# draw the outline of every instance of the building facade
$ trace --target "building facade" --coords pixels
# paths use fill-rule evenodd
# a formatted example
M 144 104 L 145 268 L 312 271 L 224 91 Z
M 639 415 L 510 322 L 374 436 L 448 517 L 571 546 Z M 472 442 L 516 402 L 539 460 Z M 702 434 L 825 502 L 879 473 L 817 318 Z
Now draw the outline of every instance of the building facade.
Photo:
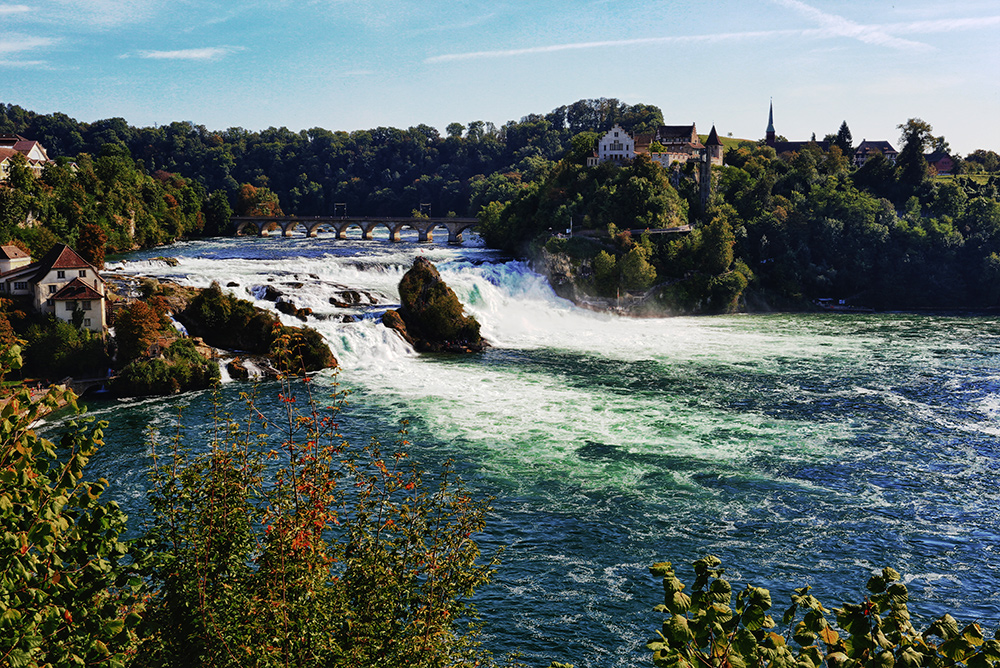
M 27 161 L 29 167 L 36 176 L 40 175 L 43 168 L 50 160 L 44 147 L 37 141 L 29 140 L 17 135 L 0 135 L 0 182 L 7 180 L 14 157 L 19 154 L 24 156 Z
M 592 166 L 608 161 L 620 164 L 629 161 L 642 154 L 648 155 L 651 160 L 669 168 L 676 163 L 683 164 L 690 162 L 700 163 L 704 160 L 713 165 L 723 165 L 723 146 L 713 125 L 705 144 L 701 144 L 694 122 L 690 125 L 672 126 L 659 126 L 656 132 L 632 137 L 617 124 L 600 139 L 596 151 L 588 158 L 587 165 Z
M 81 327 L 103 334 L 107 327 L 105 282 L 100 276 L 97 269 L 64 244 L 57 244 L 38 262 L 30 262 L 30 257 L 19 248 L 5 245 L 0 255 L 0 268 L 11 266 L 0 275 L 0 296 L 29 298 L 34 310 L 41 313 L 51 313 L 61 320 L 72 322 L 77 311 L 81 312 Z

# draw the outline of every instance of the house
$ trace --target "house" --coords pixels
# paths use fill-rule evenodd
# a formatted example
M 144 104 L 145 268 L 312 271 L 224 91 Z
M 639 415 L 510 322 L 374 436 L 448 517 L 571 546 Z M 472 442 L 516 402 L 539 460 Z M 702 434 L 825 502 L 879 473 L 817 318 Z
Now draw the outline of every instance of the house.
M 659 126 L 653 134 L 637 135 L 634 139 L 617 124 L 599 140 L 597 148 L 587 162 L 588 166 L 592 166 L 609 161 L 621 163 L 634 159 L 636 155 L 645 154 L 652 160 L 667 168 L 676 163 L 701 162 L 704 157 L 712 165 L 723 165 L 723 147 L 714 125 L 704 146 L 700 141 L 695 124 L 675 126 Z
M 0 274 L 0 296 L 29 298 L 35 312 L 52 313 L 61 320 L 72 322 L 77 311 L 82 313 L 82 327 L 103 334 L 107 326 L 105 281 L 100 277 L 97 269 L 64 244 L 57 244 L 38 262 L 30 262 L 30 257 L 19 248 L 12 246 L 3 246 L 0 255 L 0 268 L 11 267 Z
M 633 159 L 636 153 L 635 148 L 635 142 L 629 134 L 616 123 L 613 128 L 609 130 L 599 142 L 592 160 L 588 160 L 588 164 L 595 164 L 609 161 L 620 163 Z
M 29 167 L 36 176 L 40 175 L 45 164 L 51 162 L 46 151 L 39 142 L 26 139 L 18 135 L 0 135 L 0 183 L 8 178 L 14 156 L 18 154 L 23 155 L 27 160 Z
M 890 163 L 894 165 L 898 157 L 898 153 L 888 141 L 871 141 L 863 140 L 855 150 L 854 159 L 854 163 L 856 167 L 861 167 L 876 153 L 882 154 Z
M 31 263 L 31 259 L 29 254 L 18 246 L 10 245 L 0 246 L 0 275 L 4 274 L 10 271 L 24 266 Z
M 937 174 L 951 174 L 954 169 L 955 165 L 954 161 L 949 154 L 943 151 L 936 151 L 924 156 L 927 164 L 935 168 Z

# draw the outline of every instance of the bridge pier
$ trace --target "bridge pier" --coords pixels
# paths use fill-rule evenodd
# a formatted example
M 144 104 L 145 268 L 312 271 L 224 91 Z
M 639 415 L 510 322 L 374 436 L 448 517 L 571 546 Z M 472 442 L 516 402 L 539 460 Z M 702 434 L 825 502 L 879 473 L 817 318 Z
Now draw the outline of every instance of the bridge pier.
M 417 231 L 419 243 L 432 243 L 435 227 L 445 227 L 448 233 L 448 244 L 460 244 L 464 241 L 463 232 L 474 227 L 478 221 L 474 218 L 449 218 L 395 217 L 378 218 L 366 217 L 322 217 L 298 218 L 294 216 L 261 217 L 255 216 L 233 216 L 232 223 L 235 234 L 247 233 L 252 228 L 259 236 L 266 237 L 279 228 L 282 237 L 292 237 L 297 224 L 302 224 L 307 237 L 314 238 L 319 235 L 319 230 L 329 228 L 337 240 L 348 240 L 347 232 L 350 227 L 357 226 L 361 231 L 361 239 L 368 241 L 375 240 L 374 230 L 380 226 L 386 226 L 390 242 L 401 242 L 401 231 L 407 227 Z

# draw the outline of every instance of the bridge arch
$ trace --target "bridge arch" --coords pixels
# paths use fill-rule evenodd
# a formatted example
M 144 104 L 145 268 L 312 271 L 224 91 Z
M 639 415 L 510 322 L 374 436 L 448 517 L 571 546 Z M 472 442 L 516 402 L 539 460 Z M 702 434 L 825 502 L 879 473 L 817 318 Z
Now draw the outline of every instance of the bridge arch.
M 234 216 L 232 220 L 233 230 L 236 235 L 248 233 L 252 230 L 258 235 L 265 237 L 279 228 L 283 237 L 291 236 L 297 227 L 301 225 L 307 237 L 316 237 L 321 230 L 328 230 L 334 233 L 336 239 L 343 240 L 348 239 L 348 231 L 356 227 L 360 230 L 362 240 L 374 240 L 376 231 L 384 227 L 388 232 L 389 240 L 393 242 L 401 241 L 401 232 L 406 229 L 416 230 L 420 242 L 433 242 L 435 230 L 442 228 L 448 232 L 448 243 L 458 244 L 463 242 L 463 232 L 476 226 L 478 220 L 474 218 L 445 218 L 395 217 L 380 218 L 374 217 L 323 217 L 301 218 L 293 216 L 269 217 L 245 216 Z

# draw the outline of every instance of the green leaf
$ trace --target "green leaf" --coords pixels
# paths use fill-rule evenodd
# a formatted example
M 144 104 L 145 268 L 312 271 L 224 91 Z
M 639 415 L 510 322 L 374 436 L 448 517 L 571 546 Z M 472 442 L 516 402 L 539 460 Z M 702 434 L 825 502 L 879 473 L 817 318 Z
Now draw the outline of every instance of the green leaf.
M 650 574 L 656 577 L 667 577 L 673 575 L 674 573 L 671 562 L 659 562 L 649 567 Z

